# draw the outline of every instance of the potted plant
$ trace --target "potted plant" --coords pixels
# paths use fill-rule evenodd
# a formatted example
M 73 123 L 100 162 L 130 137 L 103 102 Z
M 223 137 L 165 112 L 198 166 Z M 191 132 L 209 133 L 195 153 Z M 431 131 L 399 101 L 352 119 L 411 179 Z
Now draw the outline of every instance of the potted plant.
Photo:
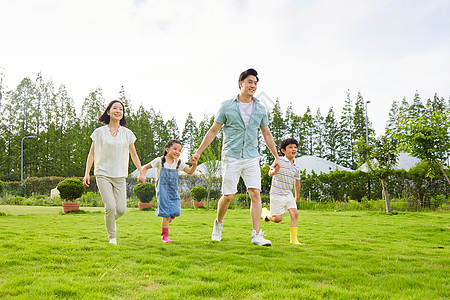
M 133 189 L 133 191 L 136 196 L 139 200 L 138 206 L 140 210 L 148 210 L 152 205 L 151 201 L 156 194 L 155 185 L 152 183 L 146 183 L 142 184 L 137 184 Z
M 85 187 L 81 180 L 73 178 L 68 178 L 58 183 L 57 188 L 59 192 L 61 198 L 66 201 L 61 203 L 65 214 L 70 211 L 74 211 L 79 209 L 80 203 L 74 201 L 79 198 L 80 198 L 85 191 Z
M 194 208 L 203 207 L 204 207 L 204 203 L 202 200 L 206 197 L 207 193 L 207 191 L 204 187 L 200 186 L 195 186 L 190 190 L 190 194 L 193 200 L 193 204 Z

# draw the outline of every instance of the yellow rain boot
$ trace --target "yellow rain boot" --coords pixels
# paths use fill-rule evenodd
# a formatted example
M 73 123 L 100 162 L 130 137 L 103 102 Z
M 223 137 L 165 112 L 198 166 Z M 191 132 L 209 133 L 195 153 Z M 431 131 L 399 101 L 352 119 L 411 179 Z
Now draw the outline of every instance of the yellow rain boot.
M 290 227 L 290 243 L 295 244 L 302 244 L 300 243 L 299 242 L 297 238 L 298 228 L 298 227 Z

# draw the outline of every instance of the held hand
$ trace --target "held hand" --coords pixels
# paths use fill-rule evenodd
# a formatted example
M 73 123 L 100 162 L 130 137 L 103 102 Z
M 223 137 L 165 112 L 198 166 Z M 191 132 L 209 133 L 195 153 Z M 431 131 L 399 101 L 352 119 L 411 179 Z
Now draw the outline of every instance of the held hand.
M 86 174 L 82 181 L 84 186 L 87 187 L 89 187 L 90 183 L 90 175 L 88 174 L 87 176 Z
M 198 164 L 198 160 L 194 160 L 191 158 L 190 161 L 191 165 L 193 166 L 197 166 Z M 191 160 L 192 159 L 192 162 Z
M 145 175 L 140 174 L 137 179 L 137 182 L 140 183 L 144 184 L 146 182 L 146 178 Z
M 197 154 L 192 155 L 189 161 L 193 166 L 194 162 L 196 165 L 200 157 L 200 154 L 195 153 Z
M 280 164 L 275 164 L 273 167 L 273 168 L 275 171 L 275 173 L 279 173 L 277 172 L 279 171 L 281 167 Z
M 274 169 L 278 171 L 280 168 L 280 161 L 278 157 L 276 158 L 275 158 L 273 166 Z

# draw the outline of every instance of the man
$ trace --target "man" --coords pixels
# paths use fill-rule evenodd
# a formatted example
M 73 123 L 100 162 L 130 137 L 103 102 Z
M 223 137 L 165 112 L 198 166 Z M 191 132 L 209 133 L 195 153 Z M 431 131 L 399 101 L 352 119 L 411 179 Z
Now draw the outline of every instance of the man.
M 279 166 L 279 158 L 273 137 L 268 126 L 269 122 L 265 107 L 253 96 L 256 91 L 258 79 L 256 70 L 248 69 L 240 74 L 239 81 L 240 94 L 233 98 L 222 103 L 214 123 L 206 134 L 200 146 L 191 158 L 191 162 L 198 161 L 202 153 L 214 139 L 222 126 L 224 130 L 224 139 L 222 151 L 222 196 L 218 202 L 217 217 L 215 221 L 211 238 L 216 241 L 221 241 L 223 225 L 223 219 L 230 203 L 236 194 L 239 177 L 242 176 L 251 200 L 252 240 L 253 245 L 271 246 L 271 241 L 264 238 L 264 232 L 260 230 L 261 210 L 261 176 L 259 163 L 258 142 L 258 128 L 262 132 L 265 142 L 275 159 L 274 166 Z

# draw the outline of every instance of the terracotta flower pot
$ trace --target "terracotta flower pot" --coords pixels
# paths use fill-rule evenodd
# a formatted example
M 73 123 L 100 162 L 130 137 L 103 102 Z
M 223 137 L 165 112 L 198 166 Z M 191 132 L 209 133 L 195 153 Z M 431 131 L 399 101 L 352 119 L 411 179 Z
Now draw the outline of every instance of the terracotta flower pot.
M 144 203 L 140 202 L 139 201 L 138 206 L 140 210 L 144 210 L 150 208 L 152 205 L 152 203 Z
M 199 202 L 197 202 L 193 201 L 193 207 L 195 208 L 204 207 L 204 203 L 203 201 Z
M 62 202 L 62 205 L 64 213 L 66 213 L 72 211 L 79 210 L 80 204 L 81 203 L 75 202 Z

